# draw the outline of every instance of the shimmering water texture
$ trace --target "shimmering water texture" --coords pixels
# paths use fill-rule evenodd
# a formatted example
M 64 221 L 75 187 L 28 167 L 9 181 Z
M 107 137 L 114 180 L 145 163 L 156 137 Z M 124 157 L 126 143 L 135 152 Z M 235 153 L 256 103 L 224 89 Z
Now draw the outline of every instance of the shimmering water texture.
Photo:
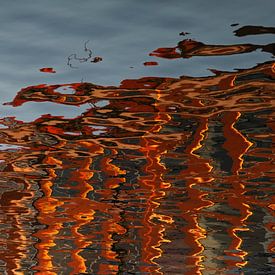
M 15 107 L 33 101 L 79 106 L 85 104 L 91 107 L 75 118 L 67 118 L 46 114 L 30 122 L 19 121 L 14 117 L 2 117 L 0 132 L 1 205 L 0 274 L 37 274 L 41 275 L 70 274 L 150 274 L 154 275 L 173 274 L 272 274 L 274 246 L 274 190 L 272 165 L 274 161 L 272 147 L 274 124 L 274 94 L 275 62 L 268 61 L 255 67 L 227 72 L 212 70 L 212 75 L 204 77 L 183 76 L 179 78 L 151 77 L 123 80 L 120 86 L 101 86 L 86 82 L 55 85 L 44 84 L 23 88 L 10 104 Z M 150 55 L 171 58 L 189 58 L 202 55 L 206 56 L 239 54 L 260 50 L 274 54 L 274 44 L 264 45 L 241 44 L 237 45 L 208 45 L 191 40 L 183 40 L 174 48 L 159 48 Z M 262 33 L 259 29 L 250 27 L 250 34 Z M 274 32 L 273 28 L 263 28 L 262 32 Z

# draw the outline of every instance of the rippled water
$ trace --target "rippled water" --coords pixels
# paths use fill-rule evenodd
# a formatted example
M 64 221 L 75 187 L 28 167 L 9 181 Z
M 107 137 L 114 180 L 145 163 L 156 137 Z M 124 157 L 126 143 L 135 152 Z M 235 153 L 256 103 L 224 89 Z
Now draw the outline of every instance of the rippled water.
M 232 23 L 235 37 L 242 39 L 237 43 L 210 43 L 189 37 L 188 29 L 183 29 L 174 41 L 168 40 L 144 53 L 143 68 L 132 73 L 141 76 L 133 78 L 125 77 L 120 84 L 110 84 L 125 71 L 104 63 L 106 56 L 94 52 L 88 41 L 83 43 L 83 52 L 64 56 L 64 66 L 69 73 L 66 79 L 58 79 L 60 72 L 56 66 L 41 61 L 38 73 L 55 80 L 42 82 L 33 75 L 29 85 L 22 86 L 9 100 L 6 92 L 0 124 L 0 274 L 51 274 L 144 274 L 161 275 L 184 274 L 189 275 L 228 274 L 274 274 L 274 260 L 274 161 L 273 152 L 275 65 L 273 61 L 275 44 L 271 41 L 260 42 L 258 37 L 274 35 L 275 27 Z M 102 73 L 105 65 L 114 71 L 114 76 L 105 74 L 74 81 L 73 72 L 78 76 L 83 67 L 88 65 Z M 198 74 L 173 73 L 173 65 L 180 73 L 185 61 L 190 63 L 194 72 L 198 68 Z M 224 67 L 214 66 L 211 59 L 224 60 Z M 198 64 L 211 67 L 206 75 Z M 230 57 L 237 69 L 231 69 Z M 166 17 L 173 20 L 171 9 Z M 64 115 L 65 106 L 71 109 Z M 238 63 L 244 55 L 246 61 Z M 16 84 L 21 81 L 15 76 Z M 176 29 L 175 23 L 169 28 Z

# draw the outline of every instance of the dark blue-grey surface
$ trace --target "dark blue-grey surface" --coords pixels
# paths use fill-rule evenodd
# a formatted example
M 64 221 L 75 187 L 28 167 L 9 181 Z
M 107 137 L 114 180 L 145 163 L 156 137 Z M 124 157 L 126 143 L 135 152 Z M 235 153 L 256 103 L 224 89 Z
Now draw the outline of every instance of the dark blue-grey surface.
M 49 0 L 45 1 L 38 0 L 10 1 L 0 0 L 0 89 L 1 103 L 11 100 L 21 88 L 42 83 L 65 83 L 78 82 L 82 80 L 104 85 L 116 85 L 122 80 L 128 78 L 138 78 L 144 76 L 170 76 L 177 77 L 184 74 L 193 76 L 210 74 L 208 68 L 226 70 L 251 67 L 270 58 L 270 54 L 259 52 L 247 54 L 223 57 L 210 57 L 206 58 L 198 57 L 182 60 L 165 60 L 147 56 L 151 51 L 159 47 L 175 46 L 179 40 L 184 39 L 178 32 L 185 31 L 192 33 L 187 37 L 206 43 L 214 44 L 253 43 L 264 44 L 273 42 L 272 35 L 261 35 L 241 38 L 234 36 L 233 30 L 244 25 L 255 25 L 270 26 L 274 25 L 274 15 L 275 5 L 273 0 L 253 1 L 249 0 L 237 1 L 205 1 L 201 0 L 189 1 L 176 0 L 172 1 L 151 0 L 147 1 L 112 0 L 96 1 Z M 63 115 L 70 117 L 82 112 L 86 108 L 69 107 L 46 103 L 42 105 L 35 103 L 29 103 L 21 107 L 0 106 L 0 116 L 15 116 L 19 119 L 26 120 L 32 120 L 44 113 Z M 66 65 L 67 57 L 72 53 L 84 54 L 83 47 L 86 40 L 90 40 L 88 46 L 92 48 L 94 56 L 103 56 L 103 62 L 75 64 L 79 69 L 72 69 Z M 43 67 L 52 67 L 57 70 L 57 74 L 45 74 L 38 70 Z M 150 67 L 142 66 L 144 61 L 158 61 L 160 66 Z M 240 23 L 238 27 L 230 27 L 231 23 Z

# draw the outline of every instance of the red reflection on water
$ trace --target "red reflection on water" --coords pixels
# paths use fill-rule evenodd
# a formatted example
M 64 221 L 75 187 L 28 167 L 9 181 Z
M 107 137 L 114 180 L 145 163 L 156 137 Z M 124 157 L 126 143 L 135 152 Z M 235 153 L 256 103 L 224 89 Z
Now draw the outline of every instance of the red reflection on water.
M 202 274 L 202 270 L 204 269 L 203 258 L 202 254 L 205 248 L 201 243 L 201 239 L 206 239 L 206 231 L 200 223 L 199 219 L 199 215 L 202 210 L 213 205 L 213 202 L 206 197 L 208 193 L 200 190 L 195 186 L 202 184 L 209 185 L 214 180 L 211 176 L 212 167 L 208 160 L 202 158 L 196 154 L 196 151 L 203 147 L 202 143 L 205 139 L 208 128 L 208 119 L 203 118 L 199 120 L 199 126 L 193 136 L 193 140 L 189 146 L 187 146 L 186 151 L 188 158 L 187 162 L 188 168 L 180 173 L 180 178 L 185 179 L 186 181 L 186 191 L 188 194 L 188 200 L 184 203 L 179 202 L 178 205 L 182 212 L 183 218 L 187 221 L 188 225 L 183 230 L 185 237 L 185 241 L 191 249 L 191 251 L 186 260 L 185 265 L 188 266 L 186 274 Z
M 170 59 L 181 58 L 190 58 L 194 56 L 220 56 L 246 53 L 256 51 L 257 49 L 274 54 L 274 44 L 269 44 L 264 46 L 260 45 L 252 44 L 246 44 L 224 45 L 209 45 L 190 39 L 187 39 L 180 41 L 176 47 L 167 47 L 158 48 L 148 55 L 164 58 Z
M 227 151 L 231 158 L 233 162 L 233 164 L 231 170 L 233 174 L 238 174 L 238 172 L 242 169 L 243 161 L 243 156 L 249 149 L 253 144 L 254 143 L 249 142 L 245 136 L 239 131 L 234 127 L 234 125 L 238 120 L 242 113 L 238 112 L 227 112 L 229 113 L 224 113 L 224 115 L 222 121 L 224 124 L 224 136 L 226 140 L 223 146 Z
M 40 71 L 46 73 L 56 73 L 56 71 L 52 68 L 41 68 Z
M 145 65 L 143 66 L 157 66 L 158 64 L 158 62 L 153 61 L 150 61 L 142 63 Z
M 166 171 L 165 165 L 161 163 L 161 158 L 166 154 L 168 150 L 176 146 L 177 140 L 171 141 L 164 138 L 159 134 L 165 124 L 169 123 L 171 116 L 165 113 L 163 107 L 156 102 L 155 105 L 156 111 L 153 119 L 155 123 L 146 132 L 141 139 L 141 147 L 139 150 L 144 154 L 147 164 L 142 168 L 146 175 L 139 178 L 142 189 L 147 191 L 146 201 L 146 205 L 142 222 L 143 228 L 140 232 L 142 251 L 142 261 L 148 263 L 148 267 L 141 267 L 141 272 L 146 272 L 152 274 L 164 274 L 156 261 L 162 256 L 163 252 L 161 245 L 166 242 L 170 242 L 170 240 L 165 237 L 165 224 L 171 224 L 174 222 L 171 216 L 156 213 L 161 204 L 161 201 L 165 196 L 171 185 L 170 183 L 164 181 L 163 176 Z M 161 91 L 156 89 L 156 96 L 159 100 L 161 96 Z M 160 225 L 153 220 L 159 220 L 162 224 Z

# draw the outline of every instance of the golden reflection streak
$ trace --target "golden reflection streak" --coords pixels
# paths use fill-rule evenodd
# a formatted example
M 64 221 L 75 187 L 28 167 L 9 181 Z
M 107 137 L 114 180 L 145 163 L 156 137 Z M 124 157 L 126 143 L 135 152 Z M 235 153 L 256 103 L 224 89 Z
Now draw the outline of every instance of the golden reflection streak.
M 54 238 L 59 232 L 62 227 L 62 223 L 56 218 L 54 218 L 54 213 L 56 212 L 56 208 L 63 205 L 64 202 L 58 200 L 54 198 L 51 198 L 53 181 L 56 176 L 55 169 L 49 168 L 48 171 L 49 175 L 49 179 L 41 181 L 41 190 L 44 195 L 43 197 L 38 199 L 34 204 L 39 214 L 37 218 L 40 223 L 47 226 L 47 228 L 39 230 L 35 235 L 40 241 L 35 246 L 37 250 L 37 257 L 38 261 L 36 266 L 32 269 L 37 270 L 36 274 L 41 275 L 47 274 L 48 275 L 59 275 L 54 271 L 55 267 L 52 261 L 52 257 L 49 253 L 51 248 L 55 246 Z M 53 165 L 62 166 L 62 161 L 50 156 L 46 156 L 44 163 L 46 164 Z
M 241 115 L 241 112 L 229 112 L 224 114 L 223 123 L 224 121 L 224 135 L 226 139 L 226 141 L 223 146 L 228 152 L 228 153 L 231 157 L 233 161 L 232 172 L 237 174 L 238 175 L 243 166 L 243 157 L 248 151 L 253 144 L 253 143 L 248 140 L 247 139 L 243 134 L 234 127 Z
M 93 242 L 87 240 L 83 234 L 79 233 L 79 229 L 86 224 L 89 224 L 94 219 L 94 215 L 95 211 L 86 207 L 86 202 L 90 200 L 86 197 L 88 193 L 94 189 L 87 181 L 93 177 L 93 172 L 91 172 L 89 168 L 93 161 L 89 158 L 86 158 L 85 161 L 80 161 L 80 166 L 78 170 L 74 172 L 71 178 L 72 181 L 77 181 L 78 185 L 78 189 L 81 193 L 78 195 L 81 199 L 81 204 L 84 207 L 80 207 L 77 212 L 73 211 L 72 216 L 76 224 L 72 226 L 71 231 L 74 238 L 74 241 L 76 248 L 71 251 L 71 261 L 67 264 L 72 267 L 72 271 L 69 273 L 72 275 L 86 272 L 85 260 L 79 253 Z
M 164 183 L 162 179 L 162 172 L 157 171 L 157 167 L 161 169 L 165 167 L 159 163 L 159 157 L 154 155 L 153 151 L 157 151 L 160 147 L 151 147 L 149 139 L 144 138 L 144 142 L 149 145 L 144 147 L 148 148 L 142 150 L 145 154 L 148 163 L 144 170 L 148 173 L 152 175 L 152 179 L 141 179 L 143 186 L 148 189 L 152 191 L 147 201 L 147 206 L 145 212 L 143 221 L 144 223 L 144 233 L 141 238 L 146 240 L 143 246 L 143 261 L 151 264 L 155 264 L 156 266 L 149 268 L 144 268 L 144 272 L 154 272 L 151 274 L 156 274 L 163 275 L 158 264 L 154 260 L 161 257 L 163 252 L 160 246 L 162 242 L 171 242 L 163 237 L 166 228 L 162 225 L 158 227 L 152 220 L 156 218 L 172 222 L 174 220 L 168 216 L 166 217 L 158 215 L 155 211 L 160 207 L 160 203 L 158 201 L 164 197 L 166 193 L 162 190 L 158 190 L 158 187 L 162 188 L 169 188 L 170 184 Z M 156 172 L 151 170 L 150 171 L 150 167 L 154 167 L 156 170 Z
M 243 167 L 243 156 L 247 153 L 249 149 L 253 144 L 252 142 L 248 141 L 246 137 L 243 136 L 241 132 L 237 130 L 234 126 L 242 114 L 239 112 L 225 112 L 222 121 L 224 124 L 224 136 L 226 140 L 223 146 L 227 151 L 233 162 L 232 169 L 233 176 L 230 176 L 229 179 L 232 183 L 234 195 L 233 197 L 228 198 L 228 203 L 234 208 L 240 210 L 240 217 L 232 218 L 230 221 L 233 225 L 228 231 L 232 239 L 231 245 L 229 247 L 229 251 L 225 252 L 230 256 L 234 257 L 238 257 L 241 259 L 236 261 L 230 260 L 225 260 L 229 267 L 243 267 L 249 262 L 244 259 L 249 253 L 241 249 L 241 246 L 243 241 L 237 234 L 238 231 L 249 231 L 249 228 L 247 228 L 245 223 L 248 218 L 253 214 L 250 210 L 250 206 L 245 202 L 246 200 L 243 195 L 245 192 L 245 186 L 238 177 L 234 176 L 234 174 L 238 176 L 240 171 Z M 236 251 L 238 252 L 231 252 Z
M 32 269 L 37 270 L 36 274 L 42 275 L 45 274 L 57 275 L 58 273 L 54 272 L 55 268 L 53 263 L 52 261 L 52 257 L 49 253 L 51 248 L 55 246 L 54 239 L 55 237 L 59 232 L 62 227 L 61 223 L 53 225 L 48 225 L 48 228 L 43 230 L 39 230 L 39 232 L 35 234 L 41 241 L 41 242 L 36 244 L 35 246 L 38 251 L 37 256 L 38 261 L 37 265 Z M 39 215 L 42 216 L 40 220 L 44 222 L 43 215 Z M 43 205 L 41 202 L 41 206 L 43 207 Z M 46 202 L 45 207 L 47 204 Z
M 120 219 L 118 211 L 111 211 L 110 206 L 106 203 L 91 203 L 90 199 L 87 196 L 89 192 L 93 190 L 93 187 L 87 181 L 93 177 L 94 173 L 90 169 L 92 162 L 91 158 L 87 157 L 84 161 L 80 160 L 78 164 L 80 168 L 72 174 L 71 181 L 77 181 L 78 185 L 73 187 L 80 192 L 78 196 L 70 199 L 71 203 L 66 210 L 67 215 L 76 223 L 71 230 L 76 248 L 71 251 L 71 262 L 68 263 L 73 269 L 70 275 L 87 272 L 87 268 L 85 264 L 85 259 L 79 254 L 93 242 L 88 239 L 89 235 L 84 235 L 78 232 L 84 224 L 91 224 L 96 210 L 107 213 L 112 214 L 113 218 L 102 222 L 102 231 L 103 239 L 102 243 L 106 246 L 101 252 L 103 258 L 111 262 L 118 262 L 116 253 L 112 249 L 113 241 L 112 236 L 113 232 L 120 234 L 124 234 L 125 230 L 116 223 Z M 109 157 L 104 157 L 102 162 L 103 170 L 109 176 L 113 176 L 124 175 L 126 172 L 110 162 L 113 160 Z M 101 274 L 115 274 L 118 270 L 118 265 L 100 263 L 98 272 Z M 90 152 L 103 154 L 104 152 L 101 147 L 97 148 L 92 142 L 92 145 L 86 144 L 86 148 L 90 148 Z M 103 196 L 104 191 L 108 197 L 110 194 L 110 188 L 118 186 L 117 185 L 113 186 L 106 182 L 107 187 L 101 191 Z M 117 154 L 117 150 L 113 150 L 113 154 Z M 77 204 L 77 208 L 73 206 Z
M 170 224 L 174 222 L 173 218 L 167 215 L 156 214 L 156 210 L 161 206 L 161 201 L 166 195 L 165 189 L 170 188 L 171 184 L 163 181 L 163 174 L 165 173 L 166 169 L 165 165 L 160 161 L 162 156 L 167 153 L 166 144 L 167 141 L 161 139 L 161 134 L 159 133 L 163 127 L 162 125 L 168 123 L 171 119 L 170 115 L 162 111 L 162 107 L 157 105 L 161 97 L 161 90 L 156 90 L 156 101 L 155 105 L 158 110 L 158 112 L 153 120 L 156 121 L 156 125 L 151 127 L 151 128 L 141 140 L 141 146 L 145 148 L 139 149 L 144 153 L 147 163 L 144 169 L 147 175 L 145 178 L 141 178 L 141 185 L 145 188 L 151 191 L 151 193 L 148 199 L 143 221 L 144 225 L 144 231 L 141 237 L 144 242 L 142 253 L 143 254 L 142 258 L 144 263 L 155 264 L 151 267 L 141 267 L 141 271 L 146 272 L 151 272 L 149 274 L 164 275 L 159 265 L 154 261 L 162 256 L 163 252 L 160 244 L 171 241 L 164 237 L 165 233 L 165 227 L 163 224 L 159 225 L 154 223 L 152 219 L 156 218 L 162 222 Z M 157 140 L 152 137 L 156 136 Z M 147 178 L 151 175 L 150 179 Z
M 192 143 L 187 147 L 186 152 L 188 156 L 188 168 L 180 174 L 186 181 L 186 192 L 188 192 L 189 201 L 185 203 L 178 203 L 179 207 L 184 214 L 184 218 L 188 223 L 188 224 L 183 231 L 186 235 L 185 240 L 188 245 L 192 248 L 192 254 L 188 256 L 185 262 L 190 268 L 186 273 L 188 275 L 203 275 L 202 271 L 206 268 L 203 263 L 204 256 L 202 255 L 205 249 L 199 240 L 207 238 L 206 230 L 201 226 L 199 224 L 199 214 L 202 209 L 215 205 L 210 199 L 204 199 L 209 193 L 201 191 L 197 188 L 194 187 L 199 184 L 209 184 L 215 179 L 212 177 L 206 176 L 205 178 L 194 176 L 196 175 L 200 175 L 204 170 L 207 175 L 211 172 L 213 168 L 209 162 L 203 159 L 195 153 L 198 150 L 203 147 L 202 143 L 206 138 L 208 127 L 208 118 L 200 118 L 200 123 L 194 135 Z
M 232 222 L 234 227 L 230 228 L 228 231 L 231 237 L 232 237 L 232 241 L 230 246 L 229 248 L 229 252 L 225 253 L 233 257 L 238 257 L 241 259 L 238 261 L 225 261 L 232 267 L 244 267 L 249 262 L 245 260 L 245 258 L 248 254 L 248 252 L 247 252 L 242 249 L 241 248 L 243 241 L 237 234 L 238 231 L 249 231 L 250 229 L 246 227 L 245 223 L 249 217 L 253 214 L 250 210 L 249 211 L 250 207 L 248 204 L 242 202 L 241 204 L 240 202 L 241 217 L 243 218 L 238 219 L 234 219 L 235 222 L 231 221 Z M 237 252 L 232 252 L 232 251 L 236 251 Z M 235 204 L 236 206 L 236 201 Z
M 112 215 L 112 217 L 102 222 L 102 232 L 103 238 L 102 242 L 105 246 L 101 253 L 102 257 L 109 262 L 109 264 L 103 263 L 99 263 L 99 274 L 114 275 L 119 271 L 119 261 L 117 257 L 117 252 L 114 251 L 113 248 L 114 241 L 112 235 L 115 233 L 119 235 L 122 235 L 126 233 L 126 229 L 118 223 L 121 220 L 120 211 L 121 210 L 117 207 L 112 208 L 110 205 L 106 205 L 105 209 L 101 209 L 102 212 L 107 212 Z M 122 176 L 126 174 L 125 170 L 112 163 L 113 158 L 117 155 L 118 151 L 112 148 L 112 156 L 104 157 L 101 164 L 103 170 L 107 175 L 113 179 L 113 177 Z M 106 181 L 104 190 L 102 190 L 102 195 L 106 194 L 109 197 L 113 189 L 120 185 L 118 184 L 126 181 L 125 177 L 119 177 L 119 181 Z
M 241 238 L 236 235 L 237 231 L 247 231 L 251 230 L 247 227 L 245 223 L 249 217 L 253 214 L 250 210 L 250 206 L 242 201 L 245 199 L 241 197 L 244 192 L 244 188 L 243 185 L 239 184 L 239 189 L 235 188 L 236 196 L 233 198 L 229 199 L 229 204 L 234 208 L 236 208 L 240 210 L 241 214 L 240 218 L 235 218 L 230 220 L 230 221 L 233 225 L 233 227 L 228 230 L 229 233 L 232 238 L 232 241 L 230 246 L 229 249 L 230 252 L 227 253 L 231 256 L 240 257 L 241 262 L 234 262 L 228 261 L 231 267 L 232 266 L 243 267 L 249 262 L 245 261 L 245 257 L 249 253 L 241 249 L 242 242 L 243 242 Z M 238 251 L 236 252 L 232 252 L 230 251 Z
M 200 158 L 200 156 L 196 154 L 194 154 L 194 152 L 200 149 L 203 145 L 200 143 L 205 139 L 206 135 L 206 134 L 208 130 L 208 125 L 207 120 L 204 125 L 203 127 L 202 125 L 202 129 L 199 132 L 196 142 L 188 151 L 187 149 L 187 153 L 193 154 L 192 155 L 197 157 Z

